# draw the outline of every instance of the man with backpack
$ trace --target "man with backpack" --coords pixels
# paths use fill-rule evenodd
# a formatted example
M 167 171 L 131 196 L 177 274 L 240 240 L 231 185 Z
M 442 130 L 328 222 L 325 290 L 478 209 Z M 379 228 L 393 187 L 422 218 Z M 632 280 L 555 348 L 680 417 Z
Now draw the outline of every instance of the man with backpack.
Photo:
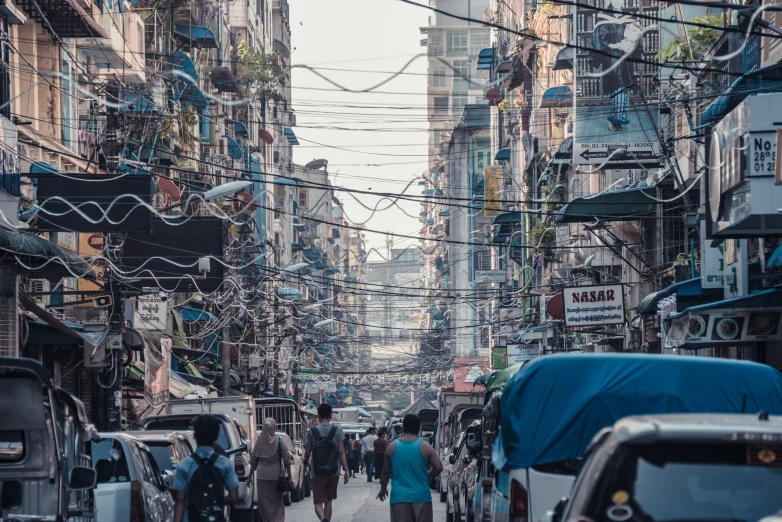
M 197 448 L 191 456 L 184 459 L 177 466 L 171 492 L 175 502 L 174 522 L 227 522 L 224 515 L 225 504 L 235 504 L 238 500 L 239 481 L 231 461 L 216 452 L 213 446 L 219 437 L 220 421 L 212 415 L 198 415 L 193 422 L 193 427 Z M 227 497 L 224 490 L 228 491 Z
M 344 437 L 343 431 L 339 426 L 331 424 L 332 414 L 332 407 L 325 403 L 318 406 L 318 413 L 319 423 L 311 428 L 306 435 L 304 460 L 306 473 L 311 469 L 311 487 L 316 516 L 323 522 L 330 522 L 332 514 L 332 501 L 336 499 L 340 472 L 340 462 L 344 471 L 344 484 L 349 482 L 349 470 L 343 443 Z

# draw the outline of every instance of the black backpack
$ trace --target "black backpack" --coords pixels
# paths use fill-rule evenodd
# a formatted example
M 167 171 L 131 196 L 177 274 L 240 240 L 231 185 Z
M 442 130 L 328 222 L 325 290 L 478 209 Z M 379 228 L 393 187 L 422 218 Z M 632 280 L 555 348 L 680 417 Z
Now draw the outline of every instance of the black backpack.
M 332 426 L 326 438 L 322 437 L 317 427 L 311 428 L 313 439 L 313 471 L 315 476 L 332 476 L 337 475 L 339 470 L 338 455 L 338 443 L 333 440 L 337 430 L 337 426 Z
M 224 481 L 221 472 L 215 467 L 215 463 L 219 456 L 215 451 L 208 460 L 204 460 L 194 452 L 192 457 L 198 466 L 190 479 L 187 489 L 187 510 L 189 522 L 225 522 L 224 511 L 225 504 Z

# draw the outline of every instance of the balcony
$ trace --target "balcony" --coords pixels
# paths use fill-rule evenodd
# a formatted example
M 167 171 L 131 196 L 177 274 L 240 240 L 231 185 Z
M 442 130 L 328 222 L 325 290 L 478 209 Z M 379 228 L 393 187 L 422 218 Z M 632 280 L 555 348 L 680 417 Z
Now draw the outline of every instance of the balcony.
M 77 48 L 85 55 L 92 58 L 101 75 L 114 75 L 130 83 L 144 83 L 146 79 L 144 68 L 145 55 L 144 48 L 144 22 L 137 13 L 130 12 L 129 4 L 125 4 L 124 14 L 116 8 L 110 12 L 104 3 L 105 11 L 98 14 L 95 19 L 102 29 L 107 38 L 90 38 L 77 41 Z

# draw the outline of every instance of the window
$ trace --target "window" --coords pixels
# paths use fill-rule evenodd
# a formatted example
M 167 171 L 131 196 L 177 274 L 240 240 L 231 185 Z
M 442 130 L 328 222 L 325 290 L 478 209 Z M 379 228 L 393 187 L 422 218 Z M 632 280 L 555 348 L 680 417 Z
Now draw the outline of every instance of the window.
M 432 137 L 431 142 L 431 147 L 435 148 L 439 147 L 442 139 L 442 131 L 438 130 L 434 130 L 430 132 Z M 406 256 L 402 256 L 396 259 L 405 260 L 410 260 Z
M 298 197 L 299 197 L 298 205 L 300 210 L 307 210 L 307 190 L 305 189 L 300 188 L 299 191 Z
M 446 51 L 448 56 L 455 55 L 464 55 L 468 54 L 468 30 L 450 30 L 446 32 Z
M 452 69 L 452 74 L 454 81 L 454 86 L 466 86 L 469 82 L 470 75 L 469 66 L 469 62 L 466 60 L 454 60 L 452 63 L 453 71 Z
M 468 102 L 468 92 L 460 92 L 454 91 L 452 94 L 452 101 L 453 117 L 454 121 L 459 120 L 461 116 L 464 107 Z
M 654 53 L 658 52 L 659 48 L 659 34 L 655 32 L 645 33 L 643 42 L 644 46 L 643 51 L 647 53 Z
M 430 80 L 430 86 L 435 87 L 445 87 L 449 85 L 448 80 L 446 69 L 444 66 L 436 66 L 432 68 Z
M 428 34 L 428 56 L 443 56 L 443 37 L 442 32 L 438 31 L 430 31 Z
M 174 454 L 172 445 L 168 442 L 146 442 L 147 445 L 158 468 L 163 471 L 169 470 L 173 470 L 174 466 L 177 462 L 175 454 Z
M 490 36 L 490 31 L 481 29 L 479 30 L 472 30 L 470 33 L 470 56 L 477 56 L 481 50 L 491 47 Z
M 475 254 L 475 270 L 491 270 L 491 252 L 488 250 L 477 250 Z
M 24 433 L 20 430 L 12 430 L 8 431 L 0 431 L 0 463 L 12 463 L 21 461 L 24 457 L 25 453 L 24 440 Z
M 434 97 L 434 113 L 444 113 L 448 111 L 449 103 L 448 97 Z
M 99 442 L 92 442 L 92 447 L 91 452 L 97 475 L 97 484 L 128 482 L 130 481 L 130 474 L 126 455 L 123 447 L 120 441 L 113 439 L 103 439 Z

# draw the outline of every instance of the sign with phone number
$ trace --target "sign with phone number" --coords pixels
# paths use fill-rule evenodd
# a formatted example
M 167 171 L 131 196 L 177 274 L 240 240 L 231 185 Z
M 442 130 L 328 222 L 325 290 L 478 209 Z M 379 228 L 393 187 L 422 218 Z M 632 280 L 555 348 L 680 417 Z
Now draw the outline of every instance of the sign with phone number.
M 749 137 L 749 143 L 747 161 L 747 177 L 774 176 L 775 172 L 776 162 L 777 137 L 775 132 L 762 132 L 758 133 L 751 133 Z

